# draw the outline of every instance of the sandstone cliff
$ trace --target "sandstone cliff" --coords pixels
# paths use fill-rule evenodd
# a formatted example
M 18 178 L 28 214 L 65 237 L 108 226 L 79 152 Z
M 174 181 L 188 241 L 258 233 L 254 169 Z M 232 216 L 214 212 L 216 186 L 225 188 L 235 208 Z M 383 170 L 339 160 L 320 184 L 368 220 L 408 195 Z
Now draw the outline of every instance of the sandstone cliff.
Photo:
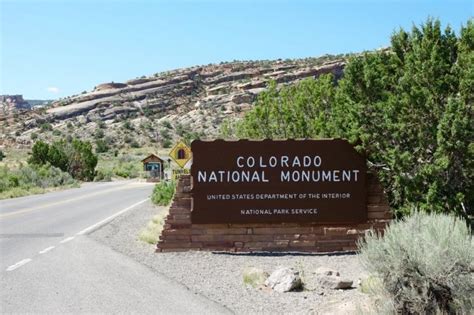
M 7 114 L 16 112 L 24 110 L 30 110 L 31 106 L 28 102 L 24 100 L 22 95 L 0 95 L 0 108 L 3 115 L 7 115 Z
M 234 62 L 180 69 L 134 79 L 121 83 L 114 82 L 99 84 L 92 91 L 62 99 L 53 103 L 50 108 L 23 114 L 20 119 L 7 115 L 0 116 L 0 123 L 4 126 L 0 141 L 4 144 L 30 145 L 32 136 L 49 139 L 73 135 L 87 139 L 103 139 L 115 146 L 156 144 L 167 145 L 171 140 L 192 134 L 210 138 L 215 137 L 218 133 L 221 122 L 226 118 L 232 119 L 240 117 L 251 107 L 256 98 L 266 87 L 269 80 L 274 80 L 280 85 L 293 83 L 306 78 L 312 78 L 331 72 L 337 79 L 343 74 L 344 59 L 331 56 L 323 57 L 292 60 Z

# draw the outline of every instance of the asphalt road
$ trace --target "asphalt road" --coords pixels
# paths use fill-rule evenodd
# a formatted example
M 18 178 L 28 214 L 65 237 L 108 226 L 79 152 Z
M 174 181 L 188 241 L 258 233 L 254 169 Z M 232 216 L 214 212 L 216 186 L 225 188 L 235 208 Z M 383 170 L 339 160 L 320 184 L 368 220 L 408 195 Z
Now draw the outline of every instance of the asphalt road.
M 133 181 L 107 183 L 89 183 L 80 188 L 38 195 L 0 201 L 0 313 L 129 313 L 194 314 L 227 313 L 226 309 L 190 291 L 186 288 L 154 272 L 137 262 L 87 237 L 88 233 L 111 221 L 115 217 L 124 212 L 131 211 L 147 200 L 151 193 L 154 185 Z

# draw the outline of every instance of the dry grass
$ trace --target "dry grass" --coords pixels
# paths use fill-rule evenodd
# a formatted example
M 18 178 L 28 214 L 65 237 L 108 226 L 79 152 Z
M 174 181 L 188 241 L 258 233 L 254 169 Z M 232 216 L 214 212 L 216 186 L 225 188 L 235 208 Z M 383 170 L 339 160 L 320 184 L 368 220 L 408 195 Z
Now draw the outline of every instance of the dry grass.
M 151 244 L 157 244 L 160 235 L 163 229 L 165 219 L 168 214 L 168 210 L 161 212 L 153 217 L 148 223 L 145 228 L 140 231 L 139 235 L 139 239 L 144 242 Z

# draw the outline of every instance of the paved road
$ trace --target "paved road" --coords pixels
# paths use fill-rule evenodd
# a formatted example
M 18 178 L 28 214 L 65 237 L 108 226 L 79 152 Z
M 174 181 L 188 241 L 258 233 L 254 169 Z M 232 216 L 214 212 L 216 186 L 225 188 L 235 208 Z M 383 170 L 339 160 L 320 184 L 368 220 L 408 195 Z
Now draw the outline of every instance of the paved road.
M 134 181 L 84 184 L 81 188 L 39 195 L 0 201 L 0 313 L 7 313 L 72 313 L 98 312 L 103 313 L 164 313 L 168 314 L 197 313 L 225 313 L 226 309 L 204 298 L 194 294 L 184 287 L 157 274 L 135 261 L 87 237 L 88 233 L 108 222 L 120 213 L 131 211 L 147 200 L 154 185 Z

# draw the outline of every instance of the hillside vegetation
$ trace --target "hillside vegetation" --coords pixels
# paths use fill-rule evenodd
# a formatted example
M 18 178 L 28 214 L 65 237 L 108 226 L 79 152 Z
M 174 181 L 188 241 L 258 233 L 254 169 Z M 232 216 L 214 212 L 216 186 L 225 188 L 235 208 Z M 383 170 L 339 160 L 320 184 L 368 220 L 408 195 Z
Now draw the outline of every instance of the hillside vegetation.
M 337 137 L 346 138 L 357 146 L 358 150 L 367 156 L 370 168 L 378 173 L 390 198 L 391 205 L 400 214 L 406 214 L 416 209 L 432 212 L 452 212 L 466 216 L 473 211 L 474 149 L 473 103 L 474 93 L 474 20 L 468 21 L 458 36 L 448 27 L 442 31 L 439 21 L 428 20 L 425 24 L 410 31 L 400 30 L 391 35 L 391 50 L 372 52 L 350 58 L 346 65 L 343 78 L 335 85 L 333 75 L 324 75 L 315 80 L 311 79 L 280 89 L 274 84 L 258 97 L 255 107 L 239 123 L 226 122 L 222 127 L 223 135 L 246 138 L 318 138 Z

